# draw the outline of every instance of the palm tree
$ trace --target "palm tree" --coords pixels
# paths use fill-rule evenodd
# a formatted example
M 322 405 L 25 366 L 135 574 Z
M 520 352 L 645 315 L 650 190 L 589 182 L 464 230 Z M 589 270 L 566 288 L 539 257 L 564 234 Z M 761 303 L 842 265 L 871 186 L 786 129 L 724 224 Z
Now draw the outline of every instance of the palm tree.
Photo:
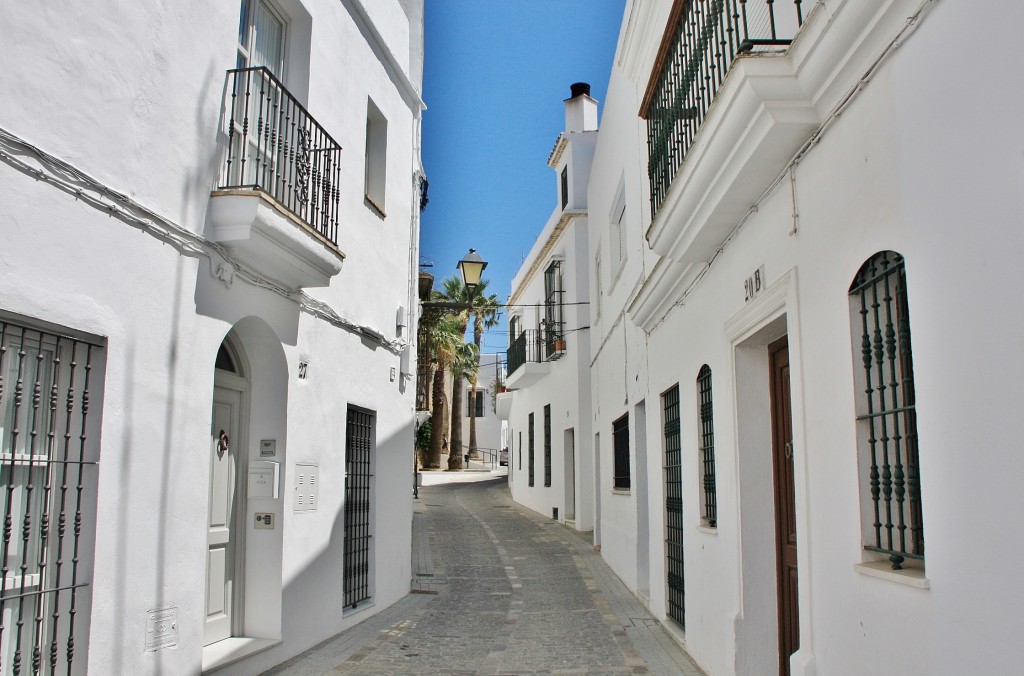
M 446 400 L 444 391 L 445 375 L 451 363 L 464 343 L 463 334 L 460 330 L 461 323 L 457 317 L 443 315 L 430 322 L 427 332 L 432 352 L 432 360 L 437 364 L 433 376 L 431 404 L 431 421 L 432 433 L 429 451 L 421 463 L 425 468 L 434 469 L 439 468 L 446 421 Z
M 477 291 L 478 298 L 474 302 L 470 311 L 473 319 L 473 340 L 479 354 L 481 349 L 482 339 L 484 331 L 497 326 L 500 318 L 501 306 L 496 294 L 485 295 L 488 280 L 482 280 Z M 474 414 L 470 419 L 469 434 L 469 452 L 472 457 L 477 457 L 476 418 Z M 477 387 L 477 378 L 474 374 L 471 384 L 471 398 L 475 402 Z
M 461 416 L 463 381 L 470 378 L 475 379 L 479 364 L 479 354 L 474 344 L 462 342 L 457 348 L 449 364 L 449 369 L 453 377 L 452 405 L 451 407 L 450 452 L 448 460 L 448 470 L 462 469 L 462 433 Z

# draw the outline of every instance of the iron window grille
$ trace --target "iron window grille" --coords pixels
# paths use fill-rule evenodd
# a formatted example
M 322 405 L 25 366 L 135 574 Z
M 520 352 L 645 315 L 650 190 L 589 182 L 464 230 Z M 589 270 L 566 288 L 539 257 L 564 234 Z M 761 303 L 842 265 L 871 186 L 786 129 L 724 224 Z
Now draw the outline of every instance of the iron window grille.
M 851 304 L 854 315 L 854 340 L 859 329 L 862 367 L 860 382 L 863 389 L 858 401 L 858 415 L 861 479 L 866 485 L 869 496 L 870 528 L 864 550 L 887 556 L 894 569 L 901 569 L 906 559 L 923 560 L 925 551 L 920 479 L 913 365 L 904 257 L 894 251 L 882 251 L 866 261 L 850 287 Z
M 483 390 L 479 389 L 475 391 L 475 397 L 473 396 L 474 392 L 472 388 L 466 390 L 467 406 L 467 417 L 483 418 L 485 416 L 484 409 L 484 398 L 485 394 Z
M 535 436 L 534 427 L 534 413 L 530 412 L 528 416 L 528 486 L 533 487 L 535 483 L 535 463 L 534 440 Z
M 97 486 L 100 421 L 105 347 L 103 340 L 72 335 L 63 329 L 43 327 L 30 320 L 4 315 L 0 318 L 0 479 L 4 519 L 0 559 L 0 673 L 85 673 L 84 652 L 75 647 L 87 645 Z
M 354 608 L 371 597 L 372 592 L 370 581 L 373 531 L 372 510 L 374 483 L 375 412 L 349 406 L 347 412 L 344 529 L 344 608 Z
M 565 344 L 563 314 L 563 298 L 564 294 L 563 279 L 560 260 L 555 260 L 550 263 L 545 272 L 544 284 L 545 290 L 544 315 L 544 357 L 548 360 L 555 360 L 561 357 L 565 351 Z
M 613 422 L 613 440 L 614 456 L 613 479 L 613 488 L 617 490 L 631 490 L 631 473 L 629 451 L 629 416 L 627 414 Z
M 701 428 L 700 444 L 702 467 L 703 510 L 703 516 L 704 525 L 713 528 L 717 526 L 717 510 L 716 477 L 713 419 L 712 376 L 710 367 L 706 364 L 701 367 L 698 375 L 697 384 L 699 403 L 699 416 Z
M 675 0 L 639 113 L 647 122 L 652 215 L 657 214 L 716 95 L 731 67 L 740 54 L 789 45 L 803 20 L 801 0 L 794 0 L 787 8 L 775 0 Z
M 677 384 L 662 395 L 663 416 L 666 535 L 666 556 L 668 599 L 668 616 L 685 628 L 685 610 L 683 528 L 683 505 L 681 435 L 679 393 L 679 388 Z
M 552 484 L 552 445 L 551 422 L 551 405 L 544 405 L 544 428 L 543 432 L 544 436 L 544 486 L 549 488 Z

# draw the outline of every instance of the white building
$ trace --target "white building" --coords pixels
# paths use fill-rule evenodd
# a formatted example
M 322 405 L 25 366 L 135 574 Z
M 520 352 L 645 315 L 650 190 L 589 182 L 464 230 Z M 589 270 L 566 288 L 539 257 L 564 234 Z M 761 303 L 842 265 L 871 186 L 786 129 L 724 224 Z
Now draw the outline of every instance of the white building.
M 507 417 L 510 483 L 514 500 L 539 512 L 587 531 L 593 524 L 593 457 L 580 444 L 590 438 L 590 355 L 588 335 L 588 254 L 589 242 L 586 188 L 597 135 L 597 102 L 589 96 L 589 84 L 573 84 L 570 98 L 565 101 L 566 128 L 558 137 L 547 163 L 555 171 L 558 202 L 542 231 L 513 281 L 508 304 L 510 335 L 506 385 L 512 392 L 499 395 L 499 411 Z
M 479 354 L 478 361 L 479 366 L 475 400 L 472 395 L 472 383 L 466 381 L 462 382 L 463 390 L 462 442 L 465 448 L 464 453 L 469 452 L 470 440 L 470 419 L 475 418 L 477 449 L 482 461 L 498 463 L 497 455 L 502 443 L 502 422 L 496 414 L 495 398 L 499 387 L 504 378 L 502 366 L 502 354 Z
M 1020 671 L 1013 644 L 1024 593 L 1016 579 L 1015 557 L 1024 553 L 1016 518 L 1024 460 L 1015 450 L 1021 437 L 1018 345 L 1024 329 L 1016 298 L 1017 254 L 1024 246 L 1021 203 L 1024 93 L 1012 47 L 1024 10 L 1017 2 L 974 6 L 939 0 L 836 0 L 774 4 L 774 42 L 768 2 L 627 2 L 589 183 L 590 256 L 595 281 L 591 332 L 596 498 L 595 543 L 626 584 L 680 636 L 690 654 L 710 675 L 1006 674 Z
M 195 674 L 233 663 L 221 673 L 257 674 L 401 599 L 409 587 L 413 395 L 411 363 L 421 176 L 419 141 L 423 45 L 421 0 L 245 0 L 230 2 L 127 3 L 99 0 L 90 3 L 4 4 L 0 14 L 0 218 L 0 335 L 2 506 L 11 526 L 1 543 L 6 575 L 0 588 L 0 673 L 37 671 L 103 674 Z

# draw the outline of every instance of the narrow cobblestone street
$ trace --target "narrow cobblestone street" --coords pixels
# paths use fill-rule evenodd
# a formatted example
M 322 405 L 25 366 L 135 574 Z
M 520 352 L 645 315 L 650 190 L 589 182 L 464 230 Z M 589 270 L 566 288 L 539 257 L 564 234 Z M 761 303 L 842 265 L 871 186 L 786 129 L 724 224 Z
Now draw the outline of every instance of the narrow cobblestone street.
M 562 673 L 571 674 L 701 674 L 662 626 L 648 614 L 611 571 L 587 541 L 566 527 L 512 503 L 504 478 L 472 483 L 451 483 L 421 488 L 414 518 L 414 593 L 375 617 L 267 673 L 279 676 L 318 674 L 510 674 Z

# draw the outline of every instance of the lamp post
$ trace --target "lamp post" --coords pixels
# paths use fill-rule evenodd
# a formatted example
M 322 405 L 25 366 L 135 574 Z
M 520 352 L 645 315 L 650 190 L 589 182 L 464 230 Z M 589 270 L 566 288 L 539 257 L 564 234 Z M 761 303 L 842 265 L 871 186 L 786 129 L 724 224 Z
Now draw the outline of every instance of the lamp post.
M 462 303 L 443 301 L 424 301 L 420 304 L 423 309 L 448 310 L 454 312 L 472 309 L 474 296 L 480 284 L 483 271 L 488 264 L 472 247 L 459 262 L 456 267 L 461 273 L 463 284 L 467 292 L 468 302 Z
M 469 300 L 470 307 L 472 307 L 472 301 L 476 291 L 480 283 L 483 270 L 487 267 L 487 263 L 477 254 L 475 249 L 470 248 L 468 252 L 456 266 L 460 270 Z

